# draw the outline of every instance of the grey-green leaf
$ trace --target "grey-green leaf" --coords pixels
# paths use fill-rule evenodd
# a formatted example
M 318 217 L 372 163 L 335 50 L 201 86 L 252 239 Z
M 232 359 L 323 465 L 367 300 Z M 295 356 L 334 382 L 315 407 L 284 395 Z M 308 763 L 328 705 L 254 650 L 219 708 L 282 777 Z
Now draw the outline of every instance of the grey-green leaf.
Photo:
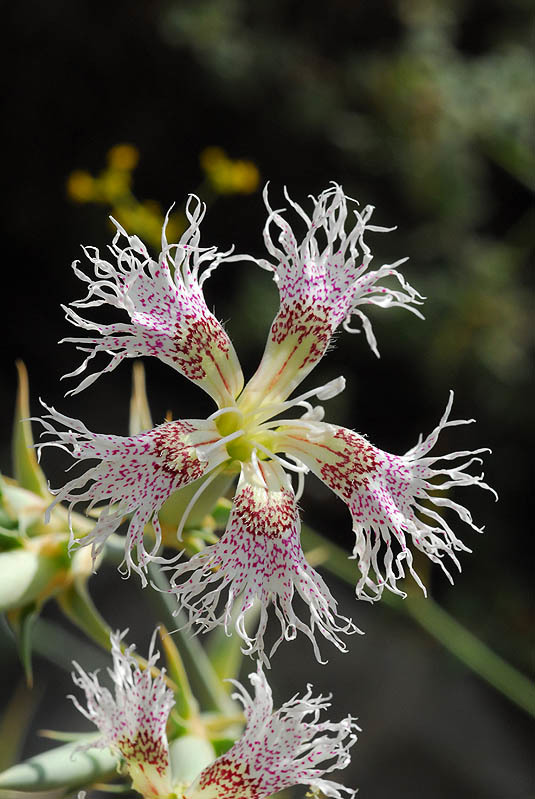
M 91 748 L 84 751 L 76 751 L 81 744 L 79 741 L 50 749 L 8 769 L 0 774 L 0 788 L 24 791 L 41 791 L 62 788 L 72 789 L 88 785 L 95 781 L 112 776 L 116 771 L 118 760 L 108 749 Z M 84 739 L 86 743 L 95 738 L 93 734 Z

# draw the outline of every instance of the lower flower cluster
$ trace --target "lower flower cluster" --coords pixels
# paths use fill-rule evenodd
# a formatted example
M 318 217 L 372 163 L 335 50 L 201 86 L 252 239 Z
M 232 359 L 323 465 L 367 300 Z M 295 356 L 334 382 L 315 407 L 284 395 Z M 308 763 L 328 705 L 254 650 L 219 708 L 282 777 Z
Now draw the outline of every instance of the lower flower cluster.
M 148 799 L 169 799 L 172 795 L 186 799 L 265 799 L 286 788 L 303 784 L 335 799 L 355 796 L 355 791 L 329 779 L 324 779 L 325 774 L 344 769 L 350 761 L 349 751 L 358 738 L 356 720 L 349 716 L 337 723 L 320 720 L 320 715 L 330 707 L 329 697 L 313 696 L 311 687 L 301 696 L 295 696 L 275 711 L 271 691 L 260 662 L 249 677 L 254 693 L 250 694 L 241 683 L 234 681 L 236 690 L 232 697 L 242 705 L 245 718 L 245 729 L 241 737 L 226 753 L 204 768 L 189 785 L 177 781 L 170 764 L 166 726 L 170 712 L 175 702 L 173 693 L 165 684 L 165 668 L 155 678 L 152 673 L 159 656 L 154 648 L 156 631 L 153 637 L 147 662 L 142 670 L 133 653 L 133 647 L 124 648 L 122 641 L 127 631 L 111 635 L 113 667 L 109 670 L 114 692 L 100 685 L 97 673 L 87 674 L 76 662 L 73 680 L 85 693 L 86 708 L 73 696 L 74 705 L 99 729 L 100 738 L 89 746 L 109 747 L 124 763 L 134 789 Z

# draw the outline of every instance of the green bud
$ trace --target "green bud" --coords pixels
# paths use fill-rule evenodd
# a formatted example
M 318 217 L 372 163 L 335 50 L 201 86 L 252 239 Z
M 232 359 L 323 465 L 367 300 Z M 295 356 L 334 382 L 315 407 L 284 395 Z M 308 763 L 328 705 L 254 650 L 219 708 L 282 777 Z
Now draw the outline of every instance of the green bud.
M 42 602 L 61 588 L 65 578 L 65 571 L 68 567 L 67 544 L 62 545 L 51 546 L 51 551 L 47 552 L 47 547 L 23 548 L 14 549 L 0 554 L 0 613 L 27 605 L 32 602 Z
M 169 748 L 173 787 L 180 783 L 188 785 L 199 775 L 201 771 L 213 762 L 216 757 L 214 749 L 209 741 L 204 738 L 191 735 L 186 735 L 171 741 Z

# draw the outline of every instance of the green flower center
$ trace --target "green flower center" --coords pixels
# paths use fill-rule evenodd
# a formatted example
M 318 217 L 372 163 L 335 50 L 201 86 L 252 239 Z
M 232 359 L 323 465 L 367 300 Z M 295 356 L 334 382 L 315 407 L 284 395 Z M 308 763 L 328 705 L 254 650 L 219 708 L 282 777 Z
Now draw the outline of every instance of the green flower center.
M 253 414 L 244 416 L 237 408 L 228 411 L 217 418 L 216 425 L 221 436 L 226 437 L 239 430 L 244 430 L 243 434 L 229 442 L 226 446 L 229 457 L 233 460 L 242 462 L 250 460 L 253 452 L 256 448 L 258 458 L 264 460 L 270 456 L 260 449 L 259 445 L 273 451 L 274 436 L 272 430 L 255 423 Z

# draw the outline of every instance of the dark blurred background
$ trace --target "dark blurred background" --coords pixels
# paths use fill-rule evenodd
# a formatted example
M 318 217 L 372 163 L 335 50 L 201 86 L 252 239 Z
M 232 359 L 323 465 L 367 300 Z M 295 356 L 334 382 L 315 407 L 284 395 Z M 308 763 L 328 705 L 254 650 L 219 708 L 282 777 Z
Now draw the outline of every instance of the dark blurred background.
M 5 175 L 4 338 L 0 399 L 3 416 L 0 468 L 10 474 L 10 425 L 16 385 L 14 358 L 23 358 L 30 373 L 33 412 L 38 413 L 38 396 L 97 431 L 126 434 L 131 367 L 124 365 L 82 394 L 65 400 L 60 377 L 80 363 L 71 345 L 56 346 L 57 340 L 72 333 L 59 306 L 84 294 L 69 266 L 83 242 L 105 248 L 110 232 L 105 199 L 87 203 L 82 181 L 103 171 L 109 149 L 126 142 L 137 149 L 140 161 L 129 177 L 138 201 L 157 201 L 164 210 L 201 186 L 212 200 L 203 229 L 203 242 L 264 256 L 261 231 L 265 216 L 259 189 L 269 178 L 274 205 L 281 207 L 283 185 L 300 203 L 335 180 L 362 203 L 376 205 L 374 224 L 399 227 L 393 234 L 368 236 L 377 265 L 409 255 L 404 274 L 427 298 L 424 322 L 399 310 L 371 313 L 382 357 L 377 361 L 362 336 L 339 335 L 334 349 L 305 384 L 310 387 L 343 373 L 349 381 L 345 393 L 328 404 L 327 418 L 366 433 L 377 446 L 401 454 L 438 421 L 451 387 L 456 391 L 454 416 L 477 419 L 477 425 L 445 431 L 442 451 L 490 446 L 485 475 L 501 496 L 496 506 L 488 494 L 468 488 L 460 498 L 486 528 L 484 536 L 460 530 L 474 554 L 462 557 L 463 570 L 452 589 L 439 573 L 431 575 L 432 594 L 447 610 L 520 670 L 529 673 L 533 623 L 531 520 L 528 504 L 532 493 L 529 365 L 531 285 L 527 266 L 534 211 L 530 195 L 534 158 L 529 138 L 533 69 L 527 41 L 531 18 L 528 0 L 402 0 L 309 2 L 226 0 L 156 0 L 104 3 L 54 0 L 13 4 L 10 10 L 12 51 L 2 149 Z M 393 796 L 522 799 L 535 795 L 530 771 L 527 717 L 462 667 L 422 631 L 387 607 L 355 605 L 350 588 L 338 587 L 344 608 L 367 632 L 366 638 L 352 639 L 350 655 L 331 658 L 329 669 L 316 668 L 304 641 L 273 659 L 275 694 L 281 701 L 309 680 L 326 689 L 336 687 L 336 711 L 357 713 L 364 731 L 345 779 L 369 799 Z M 246 263 L 222 267 L 207 284 L 207 299 L 227 325 L 248 377 L 255 370 L 277 302 L 276 288 L 266 273 Z M 210 400 L 162 364 L 147 361 L 148 392 L 156 422 L 170 409 L 176 418 L 211 413 Z M 210 185 L 199 156 L 215 145 L 231 158 L 253 162 L 262 176 L 254 193 L 218 192 Z M 92 578 L 92 593 L 113 625 L 131 625 L 145 641 L 152 621 L 140 622 L 125 597 L 139 596 L 112 571 Z M 352 540 L 349 517 L 344 507 L 312 480 L 303 502 L 305 519 L 349 550 Z M 42 664 L 41 689 L 48 688 L 35 725 L 73 729 L 79 722 L 68 706 L 59 721 L 60 696 L 70 689 L 49 665 Z M 44 464 L 53 487 L 61 484 L 66 460 L 49 451 Z M 20 677 L 13 657 L 7 667 L 9 681 Z M 119 590 L 125 594 L 124 610 L 116 606 Z M 38 747 L 32 733 L 25 752 Z M 59 695 L 50 699 L 52 681 Z M 147 214 L 160 212 L 149 202 Z

